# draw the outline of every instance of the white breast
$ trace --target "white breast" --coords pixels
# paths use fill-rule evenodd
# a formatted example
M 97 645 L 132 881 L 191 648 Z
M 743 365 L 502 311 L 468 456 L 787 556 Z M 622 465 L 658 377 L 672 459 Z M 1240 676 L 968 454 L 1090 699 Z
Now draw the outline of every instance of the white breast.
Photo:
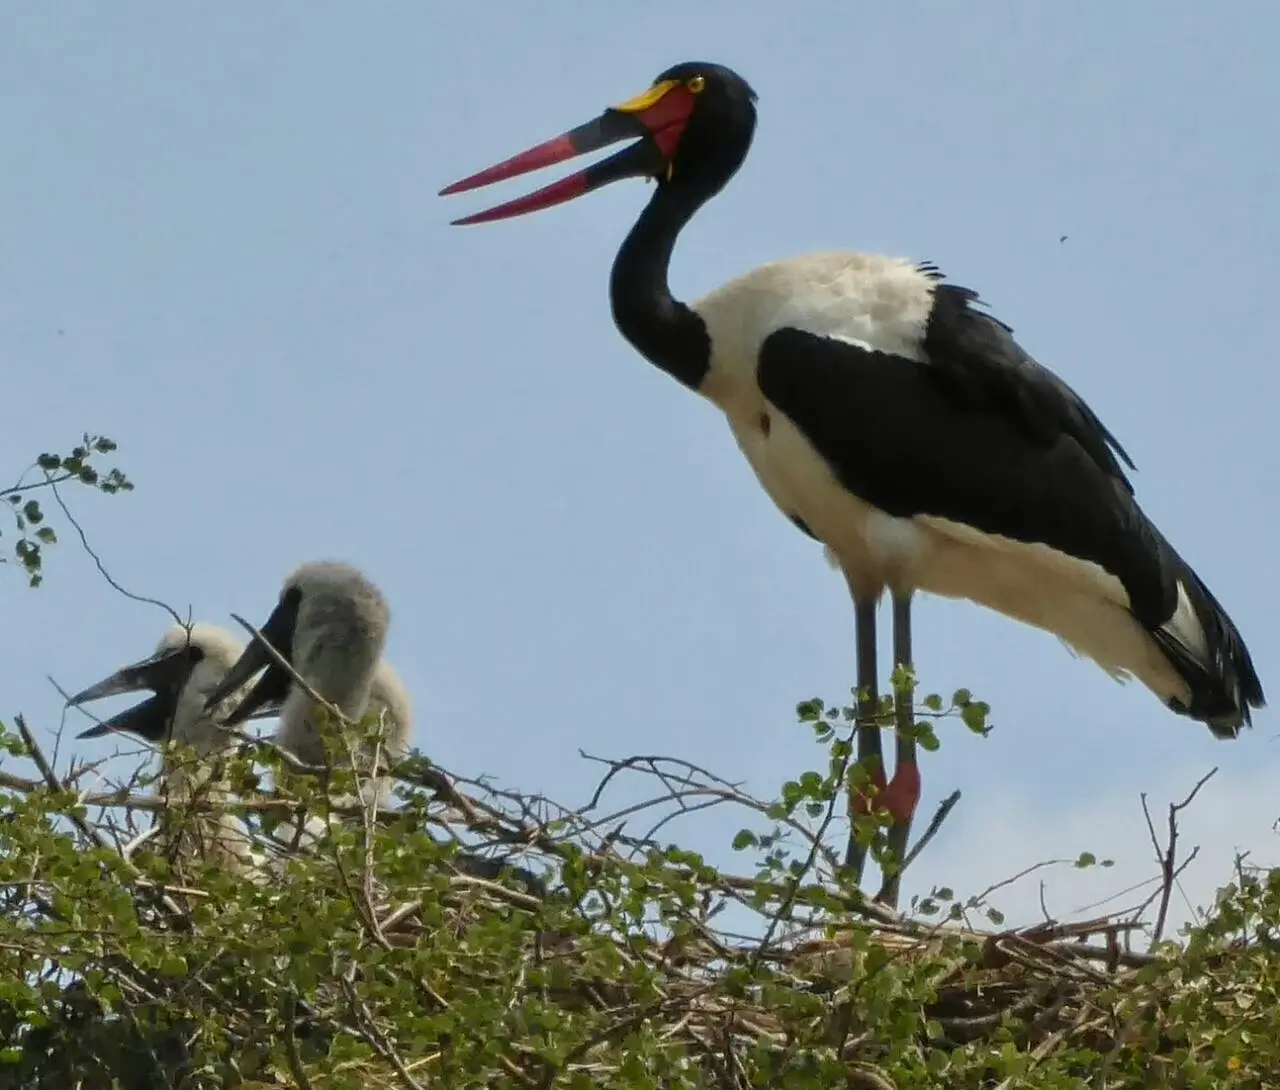
M 781 328 L 795 328 L 894 354 L 915 362 L 922 359 L 921 345 L 932 306 L 935 281 L 907 260 L 845 251 L 805 255 L 761 266 L 712 291 L 691 306 L 705 321 L 712 343 L 712 377 L 707 395 L 719 403 L 718 390 L 728 380 L 755 388 L 754 376 L 760 347 L 769 334 Z
M 806 255 L 761 266 L 711 292 L 692 305 L 707 325 L 712 344 L 711 371 L 700 391 L 722 409 L 739 444 L 765 490 L 787 517 L 798 517 L 840 557 L 846 572 L 865 572 L 860 581 L 870 586 L 901 580 L 918 563 L 925 545 L 917 526 L 877 511 L 846 491 L 798 429 L 762 396 L 755 378 L 760 347 L 771 332 L 792 327 L 902 357 L 907 367 L 923 359 L 922 342 L 933 302 L 934 280 L 906 260 L 844 251 Z

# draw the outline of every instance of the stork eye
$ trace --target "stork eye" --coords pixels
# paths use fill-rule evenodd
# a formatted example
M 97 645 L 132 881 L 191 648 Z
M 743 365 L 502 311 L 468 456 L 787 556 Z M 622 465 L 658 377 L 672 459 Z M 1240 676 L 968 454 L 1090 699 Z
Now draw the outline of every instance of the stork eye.
M 705 89 L 705 77 L 698 75 L 691 78 L 686 82 L 686 86 L 689 91 L 694 94 L 699 94 Z

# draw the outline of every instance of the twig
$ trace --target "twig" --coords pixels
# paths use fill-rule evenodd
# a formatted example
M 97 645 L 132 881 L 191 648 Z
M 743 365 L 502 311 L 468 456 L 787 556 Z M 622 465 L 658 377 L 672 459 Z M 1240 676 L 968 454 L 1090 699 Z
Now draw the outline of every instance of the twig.
M 838 767 L 832 778 L 833 784 L 825 815 L 820 825 L 809 852 L 801 868 L 787 883 L 787 892 L 781 903 L 771 917 L 765 933 L 751 959 L 750 968 L 754 971 L 759 965 L 760 956 L 767 950 L 779 924 L 789 913 L 799 891 L 801 881 L 813 866 L 828 828 L 834 819 L 837 805 L 842 796 L 840 787 L 845 783 L 853 747 L 851 742 L 844 756 L 840 759 Z
M 995 883 L 991 885 L 971 899 L 973 904 L 982 904 L 992 893 L 1012 885 L 1024 878 L 1037 871 L 1055 865 L 1062 865 L 1072 861 L 1059 858 L 1040 861 L 1025 868 L 1010 877 Z
M 1136 893 L 1144 887 L 1159 882 L 1159 877 L 1149 877 L 1138 881 L 1118 891 L 1100 899 L 1074 909 L 1073 914 L 1088 912 L 1100 908 L 1132 893 Z M 1153 894 L 1144 905 L 1155 899 Z M 1126 912 L 1122 911 L 1115 915 L 1126 915 Z M 1142 913 L 1140 907 L 1138 914 Z
M 888 890 L 893 883 L 900 882 L 902 875 L 927 846 L 936 836 L 947 818 L 961 799 L 961 791 L 957 789 L 941 802 L 929 824 L 914 846 L 906 855 L 893 878 L 885 877 L 876 899 L 885 902 Z
M 665 801 L 677 805 L 675 812 L 663 816 L 633 844 L 638 848 L 651 847 L 650 841 L 657 831 L 676 818 L 723 803 L 734 803 L 766 815 L 771 805 L 747 794 L 740 786 L 686 760 L 657 755 L 635 755 L 620 759 L 596 756 L 580 749 L 579 755 L 587 761 L 606 765 L 608 770 L 596 786 L 589 801 L 573 813 L 583 817 L 598 807 L 609 784 L 624 771 L 631 771 L 656 777 L 667 791 L 661 796 L 634 803 L 596 819 L 588 828 L 617 824 L 623 818 Z M 809 827 L 792 817 L 786 816 L 773 820 L 802 836 L 807 843 L 819 842 L 819 852 L 834 873 L 837 863 L 835 855 Z M 703 796 L 711 801 L 689 803 L 684 800 Z M 679 772 L 667 771 L 665 765 L 675 765 Z
M 184 622 L 178 612 L 165 602 L 130 591 L 117 581 L 109 572 L 99 555 L 90 544 L 83 528 L 62 497 L 56 482 L 50 480 L 49 484 L 53 495 L 64 516 L 76 531 L 82 548 L 92 561 L 103 579 L 116 591 L 125 597 L 139 603 L 156 606 L 170 615 L 178 625 L 189 625 L 190 621 Z
M 1150 948 L 1154 949 L 1162 940 L 1171 896 L 1177 877 L 1196 855 L 1195 850 L 1181 869 L 1176 866 L 1176 847 L 1179 834 L 1177 816 L 1190 805 L 1201 789 L 1219 770 L 1216 765 L 1197 782 L 1181 803 L 1169 803 L 1167 820 L 1168 836 L 1167 848 L 1162 850 L 1158 840 L 1148 806 L 1146 792 L 1140 796 L 1144 815 L 1155 851 L 1157 861 L 1161 868 L 1162 882 L 1157 913 Z
M 298 1004 L 296 991 L 290 988 L 286 996 L 285 1005 L 284 1047 L 290 1072 L 298 1086 L 298 1090 L 313 1090 L 303 1067 L 297 1048 L 295 1038 Z
M 71 790 L 59 778 L 32 734 L 23 716 L 20 712 L 15 718 L 15 724 L 21 736 L 29 756 L 43 777 L 45 786 L 57 794 L 67 793 Z M 110 847 L 98 830 L 91 826 L 78 814 L 73 812 L 65 814 L 88 841 L 101 848 Z
M 897 1090 L 896 1084 L 879 1068 L 867 1063 L 856 1062 L 849 1065 L 846 1079 L 849 1090 Z
M 23 715 L 15 715 L 15 724 L 23 740 L 28 755 L 41 773 L 47 786 L 55 793 L 67 793 L 69 790 L 50 765 L 27 725 Z M 98 830 L 90 825 L 76 812 L 65 814 L 88 841 L 98 847 L 116 851 L 128 873 L 135 878 L 140 876 L 140 872 L 130 860 L 110 845 Z M 174 916 L 180 918 L 186 915 L 168 894 L 162 893 L 160 900 L 162 907 Z
M 288 677 L 309 697 L 329 714 L 340 725 L 349 726 L 353 725 L 352 720 L 333 704 L 320 695 L 309 682 L 300 675 L 293 666 L 263 635 L 260 630 L 237 614 L 231 612 L 230 617 L 241 625 L 261 647 L 276 666 L 285 672 Z

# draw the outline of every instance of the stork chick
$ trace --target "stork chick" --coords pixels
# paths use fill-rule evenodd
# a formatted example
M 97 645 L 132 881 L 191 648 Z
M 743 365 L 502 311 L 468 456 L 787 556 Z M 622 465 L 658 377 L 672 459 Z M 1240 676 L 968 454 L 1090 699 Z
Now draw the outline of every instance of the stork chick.
M 394 762 L 406 754 L 411 724 L 409 696 L 394 669 L 380 660 L 390 622 L 390 610 L 381 592 L 357 568 L 338 562 L 313 562 L 300 566 L 287 578 L 275 608 L 261 629 L 262 636 L 317 694 L 355 722 L 372 710 L 383 711 L 384 730 L 378 744 L 384 762 Z M 206 698 L 208 706 L 222 700 L 265 667 L 262 677 L 224 721 L 228 727 L 262 714 L 272 701 L 282 700 L 275 743 L 306 765 L 323 766 L 328 760 L 312 696 L 273 661 L 265 647 L 255 640 L 249 644 L 223 680 Z M 374 752 L 363 744 L 355 755 L 359 775 L 373 777 L 361 796 L 382 806 L 390 787 L 374 768 Z M 346 753 L 335 757 L 345 762 Z
M 212 624 L 196 623 L 189 628 L 175 624 L 164 633 L 154 655 L 127 666 L 68 699 L 69 708 L 114 695 L 149 690 L 153 696 L 77 735 L 82 740 L 115 732 L 130 733 L 162 748 L 162 769 L 157 789 L 174 806 L 198 797 L 212 801 L 226 796 L 226 788 L 218 780 L 218 765 L 234 741 L 218 724 L 219 707 L 206 708 L 206 699 L 240 655 L 244 645 L 230 633 Z M 175 837 L 166 834 L 170 850 L 180 855 L 217 859 L 241 875 L 259 874 L 250 849 L 250 836 L 231 813 L 204 813 Z M 163 836 L 171 823 L 162 812 L 159 821 Z

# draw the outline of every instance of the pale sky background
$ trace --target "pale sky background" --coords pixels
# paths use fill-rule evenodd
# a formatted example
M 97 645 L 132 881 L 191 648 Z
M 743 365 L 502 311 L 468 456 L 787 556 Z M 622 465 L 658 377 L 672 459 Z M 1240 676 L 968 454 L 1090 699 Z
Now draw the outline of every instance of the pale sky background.
M 74 493 L 75 509 L 110 570 L 126 587 L 227 625 L 232 610 L 263 621 L 288 570 L 305 559 L 342 558 L 361 566 L 389 595 L 394 617 L 388 652 L 417 701 L 416 745 L 448 767 L 579 804 L 598 775 L 576 753 L 674 753 L 768 794 L 819 755 L 793 714 L 797 699 L 842 696 L 853 682 L 852 612 L 841 579 L 764 496 L 716 411 L 643 362 L 612 327 L 605 289 L 610 261 L 649 191 L 638 181 L 508 225 L 457 230 L 447 220 L 546 181 L 543 175 L 471 197 L 437 199 L 440 186 L 587 119 L 680 60 L 709 59 L 733 65 L 760 93 L 758 137 L 744 170 L 695 221 L 676 251 L 672 287 L 689 299 L 758 263 L 815 249 L 865 249 L 936 261 L 954 281 L 977 289 L 1031 352 L 1080 390 L 1137 460 L 1139 499 L 1237 619 L 1273 699 L 1280 699 L 1275 553 L 1275 286 L 1280 276 L 1280 155 L 1274 135 L 1280 9 L 1259 0 L 1210 7 L 1153 0 L 1046 5 L 646 3 L 642 5 L 10 3 L 0 13 L 0 351 L 6 364 L 0 466 L 14 477 L 39 450 L 70 447 L 83 429 L 113 435 L 138 490 L 115 500 Z M 1280 755 L 1272 713 L 1237 743 L 1219 743 L 1136 686 L 1121 688 L 1047 636 L 965 604 L 923 599 L 916 608 L 917 665 L 926 692 L 967 686 L 993 706 L 994 733 L 983 741 L 956 727 L 926 764 L 922 822 L 955 786 L 965 797 L 907 884 L 910 892 L 940 881 L 968 893 L 1040 859 L 1092 851 L 1118 864 L 1094 875 L 1049 871 L 1048 904 L 1060 916 L 1154 872 L 1138 793 L 1162 807 L 1216 763 L 1223 768 L 1184 821 L 1185 838 L 1204 847 L 1185 884 L 1192 901 L 1207 902 L 1237 847 L 1275 859 Z M 74 690 L 151 650 L 166 617 L 114 593 L 65 531 L 40 592 L 4 572 L 0 717 L 23 711 L 39 732 L 56 728 L 61 705 L 45 674 Z M 684 824 L 679 839 L 731 868 L 737 817 L 710 814 Z M 1036 915 L 1036 877 L 996 899 L 1016 920 Z

